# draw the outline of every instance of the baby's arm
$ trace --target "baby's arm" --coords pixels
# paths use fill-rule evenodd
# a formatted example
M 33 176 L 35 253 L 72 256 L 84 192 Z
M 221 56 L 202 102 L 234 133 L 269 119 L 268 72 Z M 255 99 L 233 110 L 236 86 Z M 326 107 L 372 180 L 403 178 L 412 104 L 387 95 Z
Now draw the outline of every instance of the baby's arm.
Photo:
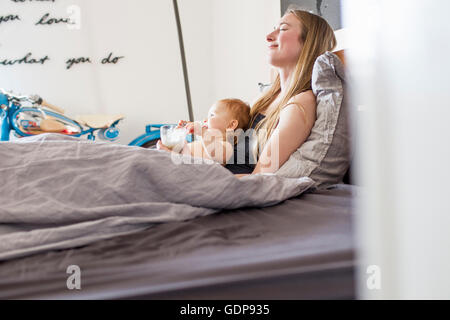
M 202 158 L 214 161 L 220 164 L 225 165 L 229 159 L 233 156 L 234 148 L 230 143 L 219 140 L 211 143 L 206 143 L 202 140 L 198 140 L 188 144 L 182 149 L 182 154 L 186 154 L 198 158 Z
M 233 156 L 234 150 L 233 146 L 228 142 L 216 139 L 215 141 L 208 143 L 202 140 L 202 145 L 205 155 L 206 153 L 207 158 L 219 163 L 225 165 L 232 156 Z
M 212 160 L 221 164 L 224 166 L 233 155 L 234 151 L 232 144 L 226 141 L 223 141 L 223 136 L 221 132 L 214 129 L 209 129 L 204 123 L 198 122 L 190 122 L 184 125 L 188 133 L 194 134 L 201 139 L 185 145 L 181 153 L 189 155 L 194 157 Z
M 182 151 L 182 154 L 186 154 L 191 156 L 194 157 L 200 158 L 204 158 L 211 159 L 209 158 L 208 158 L 203 149 L 203 146 L 201 141 L 196 141 L 186 144 Z

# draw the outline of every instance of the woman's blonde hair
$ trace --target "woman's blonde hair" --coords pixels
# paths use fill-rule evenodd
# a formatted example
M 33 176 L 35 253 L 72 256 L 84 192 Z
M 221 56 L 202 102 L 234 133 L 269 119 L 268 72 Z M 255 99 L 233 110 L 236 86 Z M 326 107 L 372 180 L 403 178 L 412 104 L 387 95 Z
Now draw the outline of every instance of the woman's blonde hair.
M 256 127 L 258 143 L 255 147 L 260 146 L 259 150 L 255 150 L 255 154 L 260 154 L 268 140 L 277 126 L 282 108 L 295 96 L 303 92 L 311 89 L 311 85 L 312 73 L 315 62 L 318 57 L 327 51 L 332 51 L 336 46 L 336 40 L 334 32 L 326 20 L 319 16 L 308 12 L 300 10 L 289 9 L 285 14 L 292 13 L 300 20 L 302 28 L 301 39 L 303 43 L 303 48 L 299 57 L 287 89 L 277 105 Z M 250 116 L 252 125 L 257 115 L 271 105 L 281 92 L 280 76 L 278 75 L 276 79 L 270 88 L 254 105 L 251 110 Z

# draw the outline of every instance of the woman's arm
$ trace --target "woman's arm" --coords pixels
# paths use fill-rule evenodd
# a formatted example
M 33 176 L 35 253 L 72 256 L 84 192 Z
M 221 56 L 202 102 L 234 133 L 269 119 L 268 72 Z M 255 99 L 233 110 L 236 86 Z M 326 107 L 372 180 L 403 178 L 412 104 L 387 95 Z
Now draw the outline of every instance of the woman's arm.
M 261 173 L 275 173 L 289 158 L 307 139 L 310 134 L 316 119 L 316 100 L 311 90 L 298 95 L 289 101 L 286 107 L 281 111 L 279 123 L 277 127 L 273 132 L 262 152 L 255 168 L 252 174 Z

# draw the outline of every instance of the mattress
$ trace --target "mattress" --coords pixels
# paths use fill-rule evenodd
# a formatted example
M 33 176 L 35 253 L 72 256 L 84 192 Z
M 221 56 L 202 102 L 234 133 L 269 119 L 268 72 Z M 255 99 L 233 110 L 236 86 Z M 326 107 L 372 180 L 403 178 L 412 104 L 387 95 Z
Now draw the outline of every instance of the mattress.
M 74 249 L 48 252 L 0 263 L 0 298 L 9 299 L 231 299 L 350 299 L 355 297 L 355 247 L 353 227 L 354 201 L 359 191 L 358 187 L 347 185 L 337 185 L 328 189 L 305 194 L 272 207 L 231 210 L 185 222 L 165 223 L 134 234 L 99 241 L 90 245 Z M 67 289 L 67 268 L 72 265 L 79 266 L 81 273 L 81 290 L 71 290 Z

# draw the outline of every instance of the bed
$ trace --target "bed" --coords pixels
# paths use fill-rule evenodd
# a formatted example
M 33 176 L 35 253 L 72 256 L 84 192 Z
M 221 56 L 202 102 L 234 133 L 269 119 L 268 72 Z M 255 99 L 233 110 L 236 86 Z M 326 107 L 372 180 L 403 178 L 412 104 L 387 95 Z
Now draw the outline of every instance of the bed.
M 99 241 L 79 248 L 41 253 L 0 263 L 0 298 L 7 299 L 234 299 L 355 299 L 355 246 L 353 234 L 353 203 L 360 190 L 356 186 L 340 184 L 327 189 L 304 194 L 272 207 L 230 210 L 184 222 L 175 222 L 160 224 L 152 228 L 132 234 Z M 81 270 L 81 290 L 68 290 L 66 283 L 68 276 L 67 267 L 71 265 L 78 265 Z
M 0 209 L 4 224 L 0 224 L 0 274 L 0 298 L 9 299 L 254 299 L 355 299 L 355 243 L 353 235 L 353 204 L 360 191 L 358 186 L 341 184 L 319 190 L 309 189 L 311 182 L 320 185 L 341 181 L 341 171 L 348 168 L 349 133 L 346 124 L 346 104 L 344 97 L 343 66 L 338 58 L 329 52 L 317 59 L 313 74 L 313 85 L 318 102 L 318 127 L 308 139 L 311 148 L 304 151 L 323 150 L 324 157 L 311 176 L 298 174 L 296 179 L 255 175 L 239 180 L 221 167 L 191 164 L 173 165 L 167 153 L 153 153 L 151 157 L 148 150 L 71 141 L 61 141 L 62 137 L 48 136 L 22 144 L 3 145 L 2 175 L 4 200 Z M 68 267 L 74 265 L 81 269 L 81 290 L 67 289 Z M 27 233 L 27 223 L 38 225 L 42 229 L 33 229 L 33 233 Z M 59 228 L 46 230 L 46 223 L 56 223 Z M 140 226 L 150 221 L 160 223 L 149 228 Z M 94 186 L 93 192 L 76 186 Z M 17 186 L 21 187 L 20 198 L 16 194 Z M 329 131 L 320 129 L 324 123 Z M 152 220 L 158 213 L 160 220 Z

